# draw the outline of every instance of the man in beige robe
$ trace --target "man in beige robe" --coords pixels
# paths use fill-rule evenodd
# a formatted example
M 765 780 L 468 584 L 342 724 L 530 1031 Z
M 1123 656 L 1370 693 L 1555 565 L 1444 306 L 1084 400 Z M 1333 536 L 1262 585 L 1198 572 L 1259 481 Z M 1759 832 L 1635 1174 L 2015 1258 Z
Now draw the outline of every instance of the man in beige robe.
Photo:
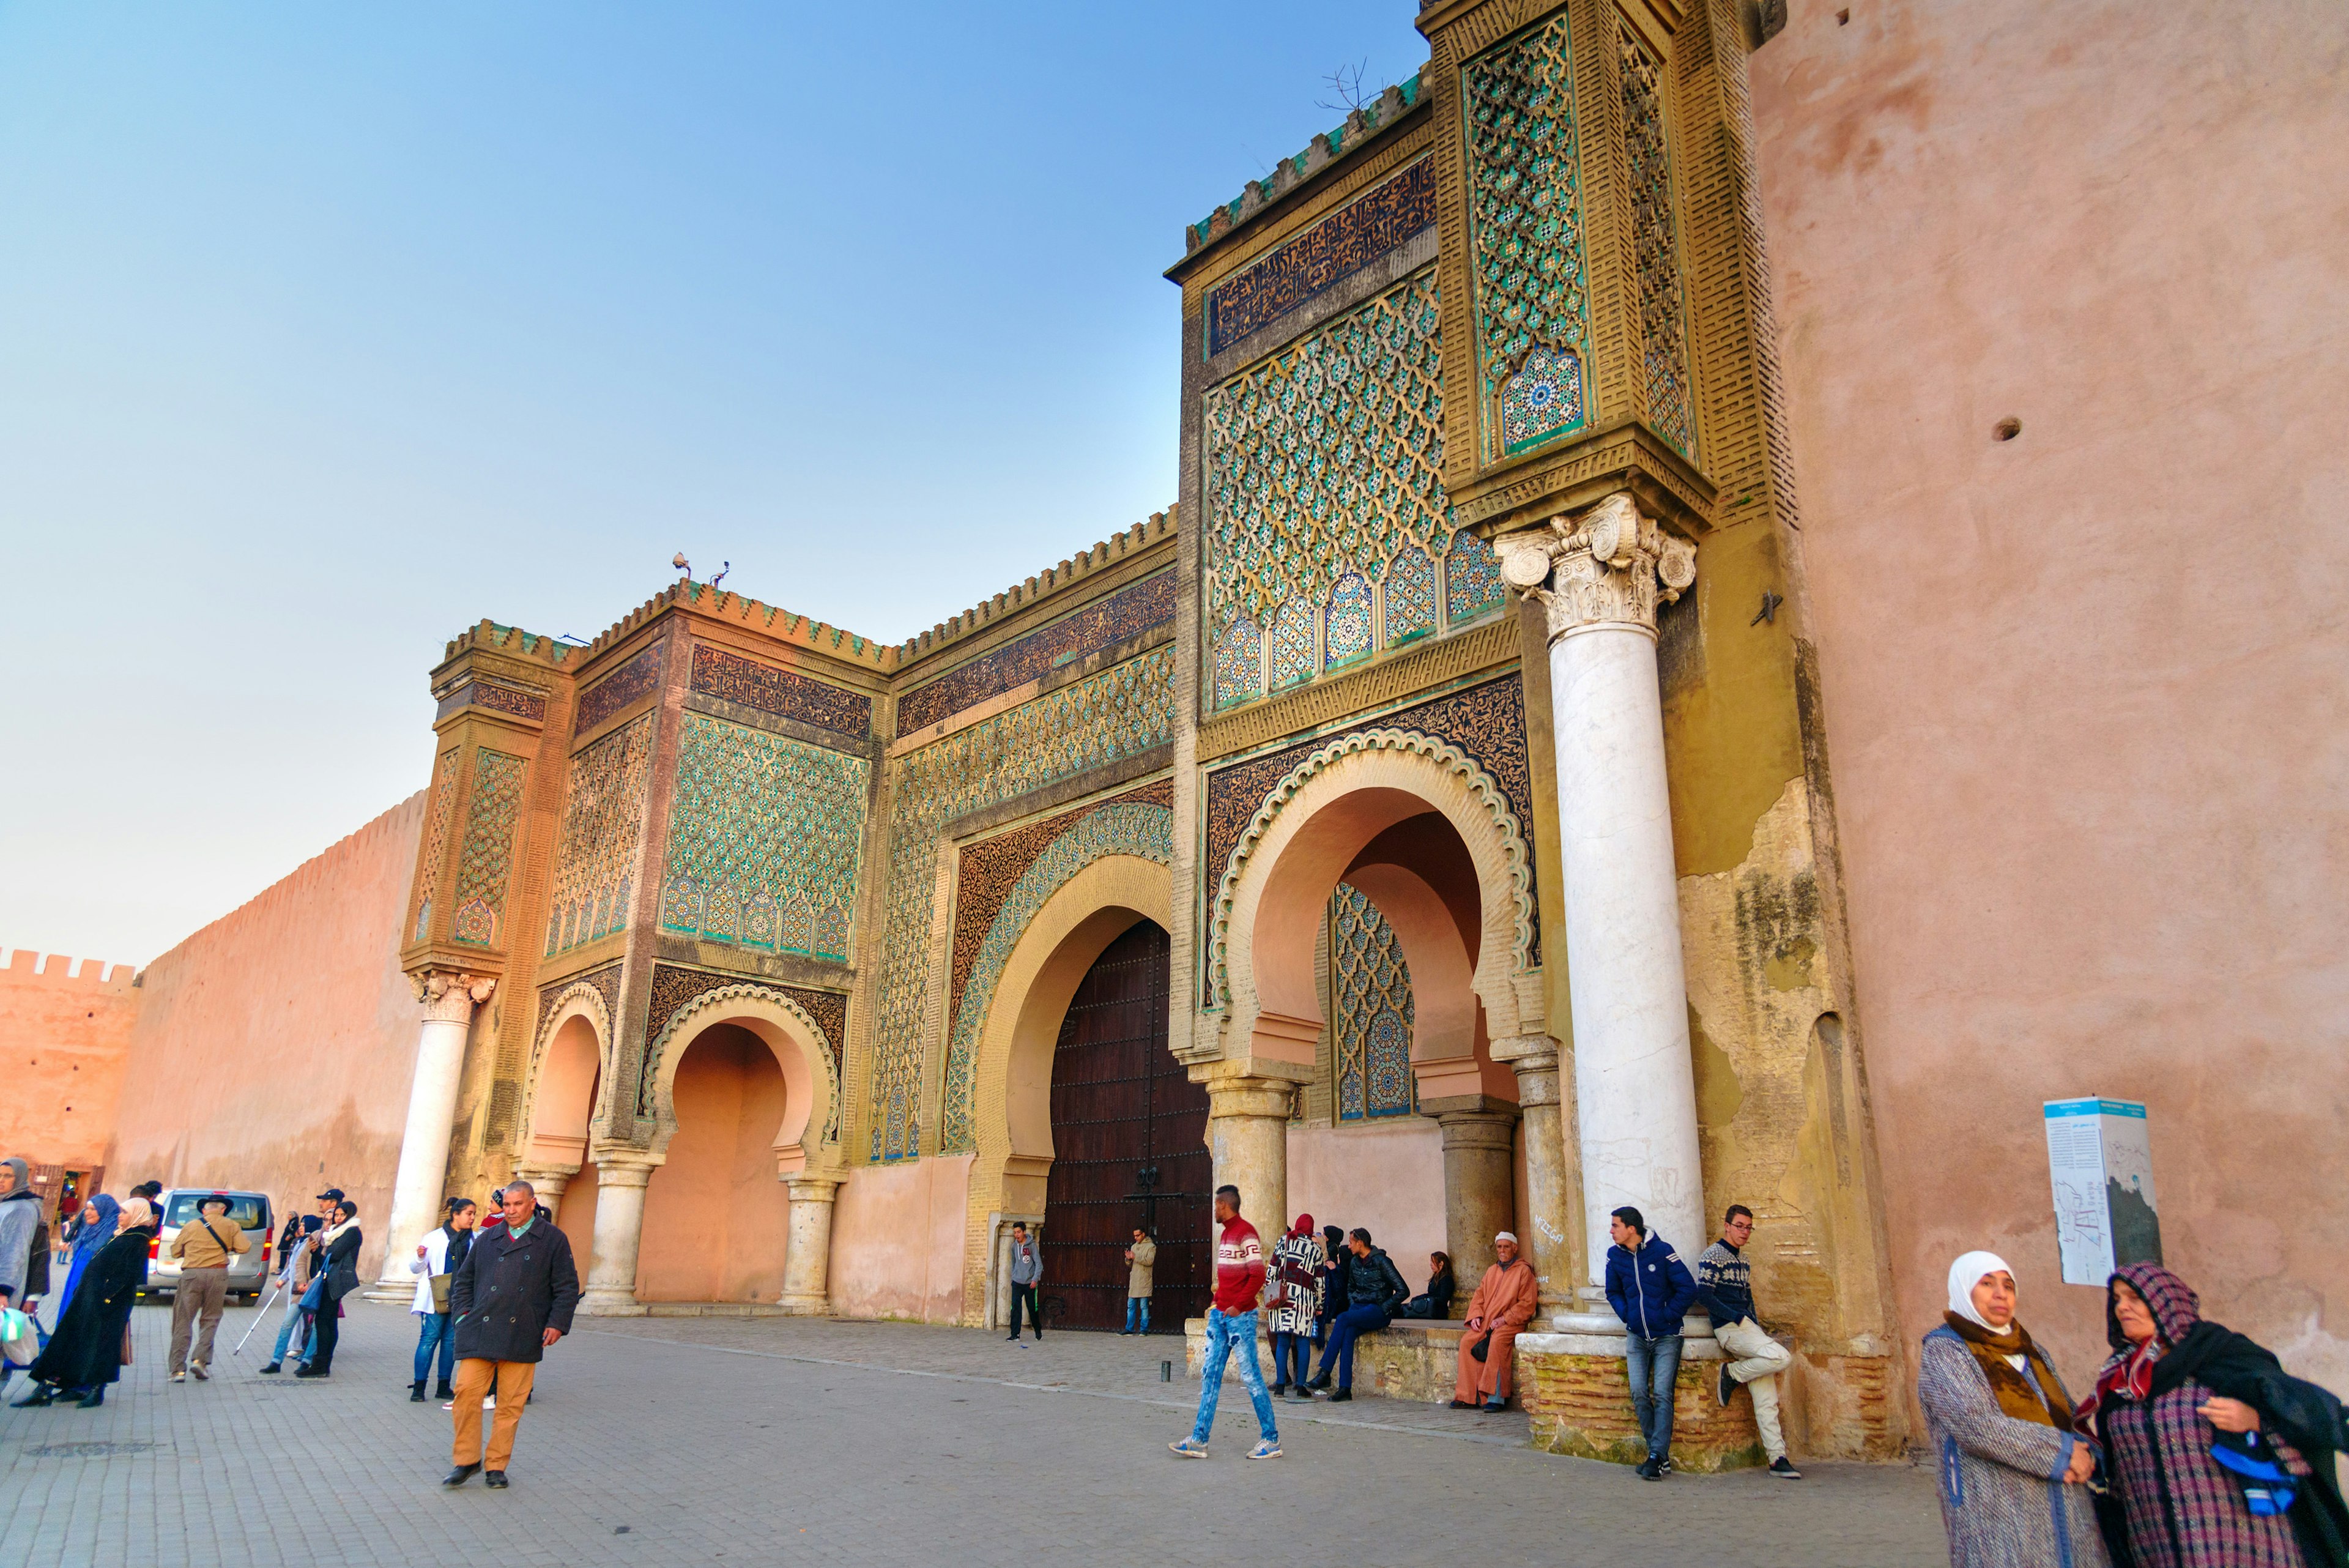
M 1508 1399 L 1514 1340 L 1536 1313 L 1538 1295 L 1537 1277 L 1530 1264 L 1519 1256 L 1518 1241 L 1506 1231 L 1495 1236 L 1496 1262 L 1487 1269 L 1468 1304 L 1458 1352 L 1458 1373 L 1452 1408 L 1505 1409 Z M 1484 1360 L 1477 1360 L 1474 1351 L 1479 1344 L 1487 1344 Z

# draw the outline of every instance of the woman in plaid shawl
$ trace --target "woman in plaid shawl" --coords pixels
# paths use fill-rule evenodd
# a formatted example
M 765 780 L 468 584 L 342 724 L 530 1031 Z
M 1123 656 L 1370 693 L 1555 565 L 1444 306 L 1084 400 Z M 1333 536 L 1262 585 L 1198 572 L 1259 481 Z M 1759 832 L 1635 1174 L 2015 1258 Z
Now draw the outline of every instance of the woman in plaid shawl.
M 1945 1324 L 1925 1337 L 1920 1353 L 1919 1394 L 1939 1462 L 1941 1505 L 1953 1568 L 2105 1568 L 2108 1559 L 2086 1484 L 2095 1463 L 2093 1446 L 2072 1432 L 2072 1402 L 2051 1365 L 2014 1315 L 2015 1292 L 2012 1271 L 1996 1254 L 1977 1251 L 1961 1256 L 1951 1268 Z
M 2274 1355 L 2250 1340 L 2199 1318 L 2198 1296 L 2180 1279 L 2157 1263 L 2123 1266 L 2108 1281 L 2107 1324 L 2114 1353 L 2078 1414 L 2077 1426 L 2105 1447 L 2116 1516 L 2106 1521 L 2116 1558 L 2138 1568 L 2341 1568 L 2349 1525 L 2334 1480 L 2334 1453 L 2343 1441 L 2341 1403 L 2325 1390 L 2283 1374 Z M 2245 1475 L 2268 1511 L 2255 1511 Z

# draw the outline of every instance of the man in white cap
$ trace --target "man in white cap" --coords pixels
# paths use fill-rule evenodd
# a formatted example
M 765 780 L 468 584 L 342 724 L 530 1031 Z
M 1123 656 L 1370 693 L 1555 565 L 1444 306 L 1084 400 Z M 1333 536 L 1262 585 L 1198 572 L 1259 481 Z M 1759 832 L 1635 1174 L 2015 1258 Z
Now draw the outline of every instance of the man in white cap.
M 1510 1392 L 1510 1375 L 1514 1340 L 1532 1318 L 1537 1307 L 1538 1283 L 1534 1269 L 1520 1255 L 1517 1237 L 1504 1231 L 1495 1237 L 1497 1262 L 1486 1269 L 1464 1313 L 1466 1326 L 1459 1341 L 1458 1373 L 1452 1408 L 1498 1411 L 1506 1408 Z

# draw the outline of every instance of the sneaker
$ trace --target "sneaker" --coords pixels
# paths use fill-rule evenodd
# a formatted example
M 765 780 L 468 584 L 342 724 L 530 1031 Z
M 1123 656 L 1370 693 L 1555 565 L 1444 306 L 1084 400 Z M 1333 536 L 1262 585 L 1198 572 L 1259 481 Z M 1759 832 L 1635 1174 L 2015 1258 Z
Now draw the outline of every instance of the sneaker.
M 273 1361 L 257 1369 L 260 1375 L 274 1375 L 279 1373 L 282 1369 L 282 1362 Z
M 1168 1445 L 1170 1451 L 1180 1457 L 1206 1459 L 1208 1456 L 1208 1446 L 1187 1437 Z
M 1654 1457 L 1650 1457 L 1640 1463 L 1635 1469 L 1635 1473 L 1641 1479 L 1649 1480 L 1657 1480 L 1661 1479 L 1661 1472 Z
M 1768 1468 L 1768 1473 L 1775 1479 L 1792 1480 L 1802 1479 L 1802 1472 L 1793 1466 L 1788 1459 L 1782 1455 L 1772 1461 Z
M 1730 1371 L 1728 1365 L 1724 1361 L 1718 1373 L 1716 1391 L 1719 1405 L 1724 1407 L 1730 1404 L 1737 1385 Z
M 189 1368 L 191 1375 L 199 1381 L 209 1381 L 209 1375 L 203 1364 L 197 1362 L 191 1362 Z
M 169 1379 L 172 1383 L 183 1383 L 186 1379 L 186 1375 L 184 1371 L 178 1371 L 171 1374 Z
M 1245 1457 L 1251 1460 L 1261 1460 L 1281 1458 L 1282 1450 L 1278 1442 L 1273 1440 L 1262 1440 Z
M 1674 1473 L 1675 1467 L 1672 1459 L 1668 1452 L 1658 1459 L 1659 1476 L 1667 1476 Z

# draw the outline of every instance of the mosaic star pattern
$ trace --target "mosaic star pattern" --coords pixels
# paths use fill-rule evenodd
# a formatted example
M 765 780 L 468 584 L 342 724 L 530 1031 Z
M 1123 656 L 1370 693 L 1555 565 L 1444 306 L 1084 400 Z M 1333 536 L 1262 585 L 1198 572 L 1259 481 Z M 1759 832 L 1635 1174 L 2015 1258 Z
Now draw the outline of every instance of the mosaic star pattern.
M 1582 426 L 1589 412 L 1579 390 L 1588 357 L 1588 307 L 1578 171 L 1578 160 L 1567 11 L 1560 9 L 1551 20 L 1471 63 L 1464 75 L 1467 161 L 1471 192 L 1471 249 L 1480 369 L 1485 404 L 1489 409 L 1503 386 L 1529 367 L 1536 348 L 1547 349 L 1546 378 L 1521 383 L 1516 391 L 1515 431 L 1505 449 L 1516 452 Z M 1549 389 L 1537 411 L 1537 386 Z M 1485 456 L 1496 457 L 1487 431 Z
M 1263 694 L 1263 632 L 1257 621 L 1242 617 L 1234 621 L 1216 644 L 1215 701 L 1218 708 Z
M 605 735 L 574 757 L 560 841 L 545 952 L 549 956 L 626 928 L 640 851 L 654 727 L 649 711 Z
M 1029 923 L 1052 894 L 1087 867 L 1110 855 L 1124 855 L 1171 864 L 1173 813 L 1164 805 L 1129 802 L 1108 804 L 1082 814 L 1072 826 L 1054 838 L 1015 882 L 978 946 L 968 984 L 962 993 L 948 1046 L 941 1120 L 941 1152 L 968 1151 L 978 1147 L 972 1104 L 978 1039 L 1006 963 Z
M 1500 607 L 1506 598 L 1495 552 L 1488 542 L 1464 530 L 1456 538 L 1445 564 L 1449 617 L 1455 624 Z
M 764 951 L 792 953 L 846 962 L 871 777 L 867 760 L 694 712 L 683 715 L 665 867 L 660 921 L 662 929 Z
M 1682 279 L 1677 256 L 1660 64 L 1628 30 L 1618 27 L 1642 335 L 1642 358 L 1649 420 L 1684 455 L 1692 455 L 1693 442 Z
M 1315 629 L 1315 605 L 1300 597 L 1281 606 L 1273 618 L 1271 646 L 1271 680 L 1275 691 L 1310 678 L 1318 668 Z
M 1366 894 L 1341 881 L 1333 892 L 1330 909 L 1330 993 L 1333 1022 L 1333 1072 L 1338 1120 L 1350 1121 L 1408 1115 L 1415 1109 L 1414 1083 L 1409 1062 L 1414 1007 L 1409 973 L 1392 928 Z
M 1333 587 L 1324 617 L 1325 664 L 1331 669 L 1368 655 L 1371 649 L 1374 631 L 1371 588 L 1361 576 L 1350 574 Z
M 456 942 L 485 947 L 498 945 L 512 862 L 512 848 L 527 766 L 523 758 L 485 748 L 478 748 L 471 800 L 458 872 L 450 938 Z
M 1167 644 L 953 733 L 905 756 L 892 794 L 886 916 L 875 995 L 873 1058 L 868 1094 L 869 1158 L 882 1161 L 910 1158 L 918 1152 L 924 1013 L 934 908 L 938 834 L 947 821 L 1074 774 L 1149 750 L 1172 740 L 1174 648 Z
M 1434 563 L 1424 552 L 1414 548 L 1398 553 L 1390 567 L 1384 587 L 1384 641 L 1393 647 L 1436 629 L 1436 572 Z

